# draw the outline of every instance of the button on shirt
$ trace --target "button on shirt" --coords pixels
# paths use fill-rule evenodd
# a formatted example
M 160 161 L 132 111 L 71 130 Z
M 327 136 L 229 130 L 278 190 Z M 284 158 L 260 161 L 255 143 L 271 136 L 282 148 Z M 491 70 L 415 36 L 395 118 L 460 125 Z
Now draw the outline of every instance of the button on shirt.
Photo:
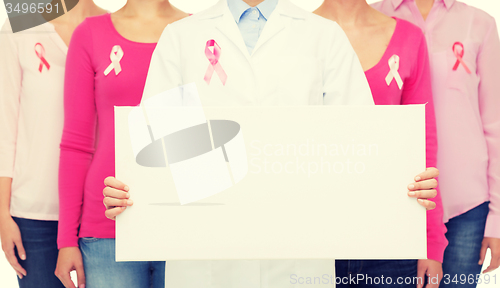
M 251 55 L 262 32 L 267 21 L 277 5 L 278 0 L 266 0 L 255 7 L 250 6 L 242 0 L 228 0 L 228 6 L 239 28 L 247 48 Z
M 444 211 L 445 222 L 474 208 L 486 201 L 490 201 L 488 217 L 484 237 L 500 238 L 500 114 L 497 109 L 500 105 L 498 71 L 500 64 L 500 41 L 495 19 L 483 11 L 454 0 L 436 0 L 426 20 L 423 19 L 414 0 L 386 0 L 373 5 L 375 8 L 386 14 L 407 20 L 417 25 L 425 32 L 431 63 L 431 70 L 439 147 L 437 166 L 440 170 L 440 185 Z

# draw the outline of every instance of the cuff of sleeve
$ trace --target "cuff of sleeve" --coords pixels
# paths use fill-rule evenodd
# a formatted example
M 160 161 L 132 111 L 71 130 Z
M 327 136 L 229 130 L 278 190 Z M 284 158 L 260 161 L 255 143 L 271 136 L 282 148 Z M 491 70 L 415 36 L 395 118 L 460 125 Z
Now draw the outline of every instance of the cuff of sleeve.
M 79 247 L 78 241 L 78 237 L 70 237 L 72 238 L 62 239 L 58 239 L 57 243 L 58 245 L 58 249 L 60 249 L 68 247 Z
M 427 241 L 427 259 L 438 261 L 439 263 L 443 263 L 444 253 L 444 251 L 448 245 L 448 241 L 442 242 L 431 241 Z
M 490 212 L 487 218 L 486 224 L 484 237 L 496 238 L 500 238 L 500 215 L 496 215 Z
M 0 170 L 0 177 L 13 178 L 13 171 L 9 170 Z

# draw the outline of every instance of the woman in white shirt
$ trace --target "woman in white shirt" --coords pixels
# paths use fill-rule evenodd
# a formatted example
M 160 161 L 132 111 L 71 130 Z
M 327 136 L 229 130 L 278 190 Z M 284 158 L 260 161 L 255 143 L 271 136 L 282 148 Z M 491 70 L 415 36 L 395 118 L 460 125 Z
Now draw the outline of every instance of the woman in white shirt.
M 0 32 L 0 129 L 0 206 L 0 232 L 3 250 L 8 261 L 17 273 L 20 287 L 64 287 L 54 274 L 58 252 L 56 241 L 57 237 L 58 203 L 58 174 L 59 146 L 63 125 L 63 87 L 67 47 L 74 29 L 87 17 L 102 14 L 106 11 L 98 7 L 90 0 L 81 0 L 75 7 L 62 16 L 43 24 L 14 34 L 8 19 Z M 64 9 L 60 5 L 51 9 Z

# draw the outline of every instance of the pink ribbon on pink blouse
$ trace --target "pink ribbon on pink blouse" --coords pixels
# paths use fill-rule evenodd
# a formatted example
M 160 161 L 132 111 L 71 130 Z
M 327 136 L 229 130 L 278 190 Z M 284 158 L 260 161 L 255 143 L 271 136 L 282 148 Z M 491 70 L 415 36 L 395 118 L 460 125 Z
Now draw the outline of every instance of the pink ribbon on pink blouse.
M 205 54 L 210 63 L 205 75 L 204 80 L 208 83 L 206 84 L 210 84 L 214 71 L 216 72 L 220 79 L 223 85 L 225 85 L 227 79 L 227 75 L 219 62 L 221 51 L 220 47 L 213 39 L 206 42 Z M 208 48 L 213 47 L 213 52 Z
M 47 70 L 50 70 L 50 65 L 45 58 L 45 50 L 42 44 L 40 43 L 36 43 L 35 47 L 35 51 L 37 56 L 40 60 L 39 69 L 39 71 L 41 74 L 44 64 L 47 68 Z
M 120 45 L 114 45 L 112 49 L 110 55 L 111 64 L 108 66 L 104 72 L 105 77 L 106 76 L 113 70 L 115 71 L 115 75 L 118 75 L 122 70 L 120 63 L 120 62 L 124 55 L 124 53 Z
M 392 83 L 393 79 L 395 80 L 400 90 L 401 90 L 404 84 L 402 79 L 399 73 L 400 63 L 400 57 L 396 54 L 392 56 L 389 58 L 388 63 L 390 70 L 388 74 L 385 79 L 388 86 Z
M 471 72 L 464 61 L 462 57 L 463 57 L 465 50 L 463 44 L 459 42 L 455 42 L 453 46 L 453 51 L 457 59 L 457 61 L 454 66 L 452 71 L 456 71 L 458 68 L 460 64 L 462 64 L 468 74 L 471 74 Z

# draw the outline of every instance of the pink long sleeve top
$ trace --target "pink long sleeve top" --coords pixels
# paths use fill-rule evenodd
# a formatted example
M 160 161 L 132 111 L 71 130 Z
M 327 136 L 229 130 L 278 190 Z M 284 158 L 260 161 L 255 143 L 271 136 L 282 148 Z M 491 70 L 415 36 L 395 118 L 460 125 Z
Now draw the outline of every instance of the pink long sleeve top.
M 59 145 L 63 128 L 63 84 L 67 47 L 52 24 L 48 22 L 24 31 L 13 33 L 9 20 L 6 21 L 0 33 L 0 177 L 12 178 L 10 212 L 12 216 L 29 219 L 54 221 L 58 219 L 58 198 L 57 194 Z
M 432 93 L 430 70 L 426 43 L 424 35 L 418 27 L 406 21 L 396 18 L 397 23 L 395 30 L 385 53 L 378 64 L 365 72 L 376 105 L 393 105 L 426 104 L 426 161 L 427 167 L 436 167 L 437 143 L 436 126 Z M 446 229 L 442 220 L 443 212 L 440 194 L 438 189 L 438 196 L 432 200 L 437 204 L 436 209 L 427 212 L 428 258 L 442 262 L 444 251 L 447 245 L 447 241 L 445 235 Z
M 484 237 L 500 238 L 500 83 L 498 75 L 500 64 L 500 42 L 497 26 L 493 17 L 483 11 L 454 0 L 436 0 L 426 20 L 422 17 L 414 0 L 386 0 L 373 5 L 375 8 L 386 14 L 407 20 L 419 26 L 425 34 L 430 54 L 431 70 L 438 136 L 440 146 L 437 165 L 440 170 L 440 186 L 442 194 L 444 211 L 444 222 L 464 213 L 485 202 L 490 201 Z
M 105 15 L 87 18 L 75 31 L 72 37 L 67 56 L 64 91 L 64 127 L 60 148 L 59 187 L 60 213 L 58 237 L 58 248 L 78 246 L 78 237 L 115 238 L 115 221 L 106 219 L 103 198 L 104 178 L 114 175 L 114 106 L 134 106 L 140 103 L 150 62 L 156 43 L 140 43 L 127 40 L 116 31 L 111 20 L 110 13 Z

